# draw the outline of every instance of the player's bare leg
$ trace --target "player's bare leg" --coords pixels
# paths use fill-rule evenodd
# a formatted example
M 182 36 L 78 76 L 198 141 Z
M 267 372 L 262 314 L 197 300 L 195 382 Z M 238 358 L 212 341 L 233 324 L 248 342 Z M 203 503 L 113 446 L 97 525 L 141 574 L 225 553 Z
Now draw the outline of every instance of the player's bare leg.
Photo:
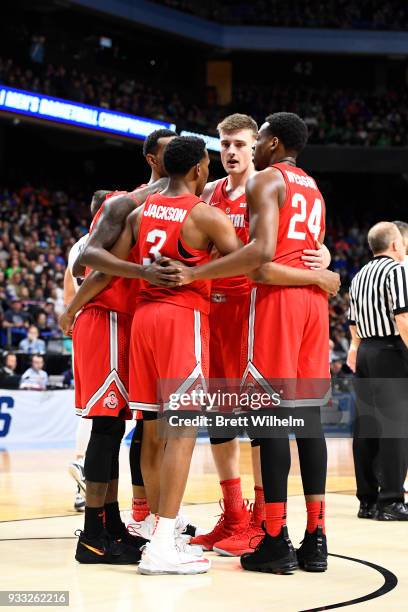
M 215 464 L 220 481 L 235 479 L 240 478 L 240 468 L 239 470 L 240 452 L 238 437 L 233 439 L 219 444 L 212 444 L 211 448 Z
M 108 483 L 102 483 L 86 481 L 86 491 L 87 507 L 94 508 L 99 508 L 103 506 L 105 502 L 106 494 L 108 486 Z
M 184 493 L 188 475 L 197 431 L 193 428 L 180 428 L 177 437 L 170 437 L 166 442 L 160 473 L 160 488 L 159 509 L 153 534 L 150 542 L 147 546 L 139 566 L 139 573 L 146 574 L 156 574 L 171 573 L 175 574 L 204 573 L 210 568 L 210 562 L 199 555 L 194 555 L 194 548 L 186 546 L 180 548 L 175 539 L 176 520 Z
M 168 439 L 166 445 L 161 466 L 160 483 L 160 496 L 158 513 L 160 517 L 175 519 L 179 511 L 180 505 L 184 494 L 196 437 L 196 431 L 189 432 L 186 430 L 183 435 Z
M 209 533 L 195 537 L 191 540 L 192 544 L 199 544 L 206 550 L 213 550 L 219 542 L 225 543 L 226 540 L 235 535 L 245 531 L 250 521 L 250 515 L 247 508 L 248 502 L 243 500 L 239 467 L 240 455 L 239 438 L 226 439 L 211 438 L 211 447 L 214 460 L 220 480 L 223 498 L 220 503 L 222 510 L 221 517 L 215 526 Z
M 164 451 L 165 441 L 159 434 L 157 424 L 157 420 L 144 421 L 144 427 L 141 454 L 141 466 L 147 501 L 152 514 L 158 513 L 159 508 L 160 482 L 160 475 Z

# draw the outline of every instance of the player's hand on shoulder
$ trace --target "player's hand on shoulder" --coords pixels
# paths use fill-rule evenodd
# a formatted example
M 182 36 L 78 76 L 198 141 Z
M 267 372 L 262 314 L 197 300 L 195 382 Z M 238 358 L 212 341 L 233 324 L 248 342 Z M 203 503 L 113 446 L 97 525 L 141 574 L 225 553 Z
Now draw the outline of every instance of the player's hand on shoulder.
M 325 269 L 317 271 L 317 284 L 319 287 L 330 295 L 333 296 L 337 294 L 340 288 L 341 283 L 339 274 L 328 270 Z
M 182 269 L 183 265 L 179 262 L 166 257 L 161 257 L 152 263 L 147 265 L 143 266 L 143 279 L 152 284 L 160 286 L 170 287 L 175 287 L 182 284 Z
M 303 255 L 301 258 L 305 266 L 311 269 L 317 270 L 320 269 L 327 269 L 330 264 L 331 260 L 331 256 L 329 251 L 325 245 L 316 240 L 316 250 L 308 249 L 303 250 Z
M 58 320 L 60 328 L 66 336 L 71 336 L 72 334 L 72 330 L 75 319 L 75 316 L 71 314 L 65 309 L 63 313 L 60 316 Z

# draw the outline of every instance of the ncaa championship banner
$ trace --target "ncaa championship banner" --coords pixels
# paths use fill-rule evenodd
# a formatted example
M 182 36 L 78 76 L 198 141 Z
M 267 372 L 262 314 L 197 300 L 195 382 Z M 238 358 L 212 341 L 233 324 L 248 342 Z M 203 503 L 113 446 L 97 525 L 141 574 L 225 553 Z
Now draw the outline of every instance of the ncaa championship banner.
M 74 408 L 74 390 L 44 391 L 15 391 L 0 389 L 0 449 L 16 446 L 29 447 L 36 447 L 58 445 L 64 445 L 71 446 L 74 441 L 78 420 Z

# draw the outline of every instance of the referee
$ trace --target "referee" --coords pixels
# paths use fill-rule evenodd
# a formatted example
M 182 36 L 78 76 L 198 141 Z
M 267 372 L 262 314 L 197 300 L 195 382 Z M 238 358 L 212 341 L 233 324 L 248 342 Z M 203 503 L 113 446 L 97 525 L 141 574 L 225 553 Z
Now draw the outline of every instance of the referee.
M 403 485 L 407 469 L 406 435 L 408 404 L 408 278 L 401 264 L 405 257 L 405 250 L 401 233 L 395 224 L 388 222 L 379 222 L 369 230 L 368 241 L 373 257 L 354 278 L 351 284 L 349 320 L 352 340 L 347 361 L 349 366 L 355 373 L 356 407 L 356 420 L 354 426 L 353 453 L 357 486 L 357 497 L 360 502 L 358 517 L 397 521 L 408 520 L 408 506 L 404 504 Z

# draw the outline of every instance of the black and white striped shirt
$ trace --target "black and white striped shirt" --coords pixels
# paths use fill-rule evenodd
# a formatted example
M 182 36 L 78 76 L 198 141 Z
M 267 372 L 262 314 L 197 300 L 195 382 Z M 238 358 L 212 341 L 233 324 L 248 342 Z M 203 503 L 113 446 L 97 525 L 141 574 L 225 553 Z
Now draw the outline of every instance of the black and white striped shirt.
M 358 336 L 362 338 L 394 336 L 399 334 L 395 321 L 395 315 L 408 311 L 408 279 L 406 271 L 401 264 L 389 257 L 380 255 L 375 257 L 359 271 L 352 281 L 350 289 L 350 298 L 349 321 L 351 325 L 356 325 Z

